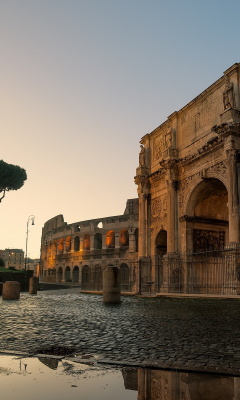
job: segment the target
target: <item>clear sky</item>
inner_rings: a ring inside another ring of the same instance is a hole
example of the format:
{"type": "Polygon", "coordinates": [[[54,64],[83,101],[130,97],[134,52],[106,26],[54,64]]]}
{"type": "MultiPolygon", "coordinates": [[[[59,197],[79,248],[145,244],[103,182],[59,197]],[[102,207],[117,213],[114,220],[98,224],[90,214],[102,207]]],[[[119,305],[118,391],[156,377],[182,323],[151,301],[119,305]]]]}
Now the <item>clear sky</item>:
{"type": "Polygon", "coordinates": [[[138,164],[139,140],[158,126],[173,112],[179,109],[219,78],[227,68],[236,62],[240,62],[240,0],[35,0],[0,0],[0,76],[1,84],[0,107],[1,149],[0,160],[26,168],[28,179],[20,190],[8,193],[0,205],[0,248],[25,248],[27,219],[30,214],[36,215],[35,226],[29,225],[28,256],[38,259],[40,252],[41,231],[45,222],[56,215],[63,214],[66,222],[71,223],[83,220],[123,214],[127,198],[137,197],[134,175],[138,164]]]}

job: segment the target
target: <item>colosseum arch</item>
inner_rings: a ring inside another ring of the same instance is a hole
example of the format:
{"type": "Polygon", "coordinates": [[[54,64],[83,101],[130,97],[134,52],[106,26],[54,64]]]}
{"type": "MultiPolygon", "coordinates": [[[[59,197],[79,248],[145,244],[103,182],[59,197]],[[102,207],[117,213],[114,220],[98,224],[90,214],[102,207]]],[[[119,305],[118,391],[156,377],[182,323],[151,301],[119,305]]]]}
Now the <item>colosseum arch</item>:
{"type": "Polygon", "coordinates": [[[79,267],[76,265],[75,265],[72,272],[72,278],[73,282],[79,282],[79,267]]]}
{"type": "Polygon", "coordinates": [[[108,249],[115,248],[115,235],[114,231],[111,230],[106,233],[106,248],[108,249]]]}
{"type": "Polygon", "coordinates": [[[74,251],[79,251],[80,249],[80,240],[79,236],[76,236],[74,239],[74,251]]]}
{"type": "Polygon", "coordinates": [[[120,231],[119,238],[119,244],[120,248],[124,248],[129,247],[129,234],[127,229],[123,229],[120,231]]]}
{"type": "Polygon", "coordinates": [[[123,291],[130,291],[131,286],[130,283],[130,270],[129,266],[126,263],[122,263],[120,266],[120,271],[121,289],[123,291]]]}
{"type": "Polygon", "coordinates": [[[90,268],[88,265],[84,265],[82,268],[82,288],[83,290],[87,290],[90,289],[90,275],[91,277],[90,268]]]}
{"type": "Polygon", "coordinates": [[[102,290],[103,282],[103,276],[102,269],[100,265],[95,265],[93,269],[93,289],[98,291],[101,290],[102,290]]]}
{"type": "Polygon", "coordinates": [[[63,280],[63,268],[60,266],[57,270],[57,280],[58,282],[62,282],[63,280]]]}
{"type": "Polygon", "coordinates": [[[186,209],[186,246],[187,252],[191,251],[194,253],[211,250],[216,250],[225,246],[228,242],[228,195],[227,188],[221,180],[213,178],[203,180],[196,185],[189,196],[186,209]]]}
{"type": "Polygon", "coordinates": [[[64,249],[64,240],[62,237],[60,240],[59,238],[58,245],[58,253],[61,253],[59,254],[63,253],[64,249]]]}
{"type": "Polygon", "coordinates": [[[71,280],[71,270],[69,266],[68,265],[65,269],[65,282],[70,282],[71,280]]]}
{"type": "Polygon", "coordinates": [[[96,233],[94,236],[94,249],[99,250],[103,249],[102,248],[102,234],[100,233],[96,233]]]}

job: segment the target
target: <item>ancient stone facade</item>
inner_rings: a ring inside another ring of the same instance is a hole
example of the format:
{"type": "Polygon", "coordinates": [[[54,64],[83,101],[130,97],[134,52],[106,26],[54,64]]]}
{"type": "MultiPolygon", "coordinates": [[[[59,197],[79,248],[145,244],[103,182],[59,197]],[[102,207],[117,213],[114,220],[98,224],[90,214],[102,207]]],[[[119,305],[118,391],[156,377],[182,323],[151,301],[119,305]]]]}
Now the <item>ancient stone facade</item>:
{"type": "Polygon", "coordinates": [[[139,259],[142,263],[137,279],[139,283],[149,282],[157,292],[163,291],[229,293],[238,293],[238,277],[236,273],[239,256],[239,216],[240,130],[240,64],[236,63],[225,72],[223,76],[179,111],[171,114],[165,122],[141,139],[141,148],[135,182],[138,186],[139,206],[139,259]],[[210,258],[203,264],[200,254],[210,258]],[[220,264],[219,255],[224,249],[228,252],[221,253],[222,260],[220,264]],[[230,248],[235,251],[230,256],[230,248]],[[226,254],[231,258],[226,259],[226,254]]]}
{"type": "Polygon", "coordinates": [[[45,223],[42,231],[41,252],[41,273],[43,281],[54,282],[75,282],[80,284],[83,290],[88,290],[98,291],[102,290],[102,277],[103,271],[108,265],[119,266],[121,277],[121,291],[136,291],[136,283],[138,251],[138,199],[128,199],[125,211],[123,215],[102,218],[84,221],[80,221],[69,224],[64,221],[63,215],[56,216],[45,223]]]}

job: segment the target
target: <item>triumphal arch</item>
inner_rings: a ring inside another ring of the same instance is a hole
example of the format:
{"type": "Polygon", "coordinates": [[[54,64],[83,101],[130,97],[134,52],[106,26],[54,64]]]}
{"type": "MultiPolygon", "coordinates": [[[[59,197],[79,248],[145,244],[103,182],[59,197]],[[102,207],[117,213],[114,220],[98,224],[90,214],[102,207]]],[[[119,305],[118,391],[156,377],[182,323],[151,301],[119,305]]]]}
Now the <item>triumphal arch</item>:
{"type": "Polygon", "coordinates": [[[141,139],[141,148],[135,181],[138,186],[139,208],[139,241],[138,254],[140,262],[138,280],[140,288],[149,285],[157,292],[209,293],[228,294],[240,294],[240,252],[239,229],[240,153],[240,63],[236,63],[224,72],[223,76],[180,110],[171,114],[165,122],[141,139]]]}

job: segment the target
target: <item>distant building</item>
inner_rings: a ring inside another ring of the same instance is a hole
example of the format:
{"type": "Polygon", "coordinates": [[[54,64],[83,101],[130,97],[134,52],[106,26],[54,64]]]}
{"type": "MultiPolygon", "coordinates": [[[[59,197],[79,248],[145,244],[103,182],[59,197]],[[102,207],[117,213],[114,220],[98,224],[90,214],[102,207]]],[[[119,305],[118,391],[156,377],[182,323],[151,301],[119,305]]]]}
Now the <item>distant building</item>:
{"type": "Polygon", "coordinates": [[[0,258],[2,258],[3,259],[5,264],[5,268],[7,268],[19,270],[23,270],[25,265],[24,252],[22,249],[10,249],[8,248],[4,250],[0,250],[0,258]]]}

